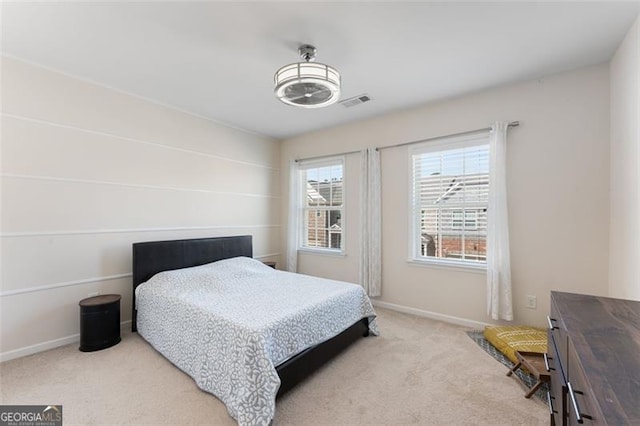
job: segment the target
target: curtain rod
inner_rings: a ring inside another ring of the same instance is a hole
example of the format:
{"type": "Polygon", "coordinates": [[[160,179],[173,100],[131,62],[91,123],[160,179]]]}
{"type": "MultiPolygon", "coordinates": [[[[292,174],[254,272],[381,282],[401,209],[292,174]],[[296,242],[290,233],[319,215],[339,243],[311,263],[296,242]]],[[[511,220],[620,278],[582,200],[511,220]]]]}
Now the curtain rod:
{"type": "Polygon", "coordinates": [[[360,150],[355,150],[353,151],[348,151],[346,152],[329,154],[310,157],[300,158],[293,160],[296,162],[311,160],[319,159],[338,156],[342,155],[346,155],[350,154],[359,153],[362,151],[360,150]]]}
{"type": "MultiPolygon", "coordinates": [[[[491,126],[486,128],[478,129],[474,130],[461,132],[445,135],[423,139],[415,141],[401,143],[393,145],[385,146],[375,148],[379,151],[390,148],[395,148],[409,145],[431,141],[443,138],[458,136],[462,136],[477,133],[488,131],[492,130],[491,126]]],[[[508,124],[508,127],[515,127],[519,126],[519,121],[513,121],[508,124]]]]}
{"type": "MultiPolygon", "coordinates": [[[[394,148],[419,143],[426,142],[447,137],[461,136],[485,131],[489,131],[493,128],[490,127],[485,128],[462,132],[456,133],[419,140],[392,145],[380,147],[375,147],[378,151],[390,148],[394,148]]],[[[339,153],[335,153],[310,157],[300,158],[293,160],[296,162],[319,159],[326,158],[343,155],[347,155],[357,153],[359,153],[363,150],[356,150],[339,153]]],[[[515,127],[519,126],[519,121],[513,121],[508,124],[508,127],[515,127]]]]}

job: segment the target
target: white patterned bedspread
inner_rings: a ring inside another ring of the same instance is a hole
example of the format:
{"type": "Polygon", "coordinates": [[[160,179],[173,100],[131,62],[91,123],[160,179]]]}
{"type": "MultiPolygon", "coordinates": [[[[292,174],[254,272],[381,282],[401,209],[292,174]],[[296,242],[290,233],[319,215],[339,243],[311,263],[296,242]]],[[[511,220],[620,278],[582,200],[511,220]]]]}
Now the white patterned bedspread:
{"type": "Polygon", "coordinates": [[[275,367],[297,353],[337,335],[362,318],[370,318],[370,331],[376,335],[375,313],[367,296],[361,286],[352,284],[275,270],[254,259],[243,257],[237,257],[200,266],[159,273],[136,288],[137,322],[138,333],[170,361],[193,378],[200,388],[215,395],[225,403],[230,414],[242,425],[268,424],[275,414],[275,398],[280,382],[275,367]]]}

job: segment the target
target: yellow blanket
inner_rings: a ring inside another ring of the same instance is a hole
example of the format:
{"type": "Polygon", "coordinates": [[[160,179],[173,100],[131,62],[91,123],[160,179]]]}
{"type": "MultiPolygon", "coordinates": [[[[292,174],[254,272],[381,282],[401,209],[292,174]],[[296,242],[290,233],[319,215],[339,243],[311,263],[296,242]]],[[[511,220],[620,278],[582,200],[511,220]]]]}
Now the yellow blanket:
{"type": "Polygon", "coordinates": [[[487,326],[484,330],[484,337],[515,364],[517,360],[514,352],[521,351],[543,353],[547,352],[547,334],[545,329],[541,329],[528,326],[487,326]]]}

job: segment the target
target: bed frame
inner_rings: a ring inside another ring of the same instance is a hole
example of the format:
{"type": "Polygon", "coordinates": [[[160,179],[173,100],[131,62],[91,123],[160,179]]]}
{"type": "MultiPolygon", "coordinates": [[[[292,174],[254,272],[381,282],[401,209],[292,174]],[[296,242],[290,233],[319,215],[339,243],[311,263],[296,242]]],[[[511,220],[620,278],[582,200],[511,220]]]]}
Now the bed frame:
{"type": "MultiPolygon", "coordinates": [[[[154,275],[159,272],[196,266],[224,259],[241,256],[253,257],[252,244],[252,235],[241,236],[144,242],[133,244],[133,292],[132,315],[132,332],[137,332],[137,316],[135,298],[135,289],[154,275]]],[[[340,334],[327,341],[307,349],[275,367],[281,382],[277,397],[281,396],[361,337],[369,335],[368,319],[364,318],[356,323],[340,334]]]]}

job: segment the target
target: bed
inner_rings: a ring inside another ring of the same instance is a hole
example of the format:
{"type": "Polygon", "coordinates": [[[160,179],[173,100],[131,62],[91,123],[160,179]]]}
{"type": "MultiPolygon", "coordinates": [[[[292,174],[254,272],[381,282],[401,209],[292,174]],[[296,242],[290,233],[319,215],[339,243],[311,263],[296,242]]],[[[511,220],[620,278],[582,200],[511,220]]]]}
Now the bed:
{"type": "Polygon", "coordinates": [[[192,377],[200,388],[213,394],[225,403],[230,414],[241,424],[269,424],[275,413],[275,400],[359,338],[377,332],[374,312],[368,298],[360,286],[275,270],[252,258],[252,236],[227,237],[137,243],[133,245],[133,298],[132,331],[136,331],[169,360],[192,377]]]}

